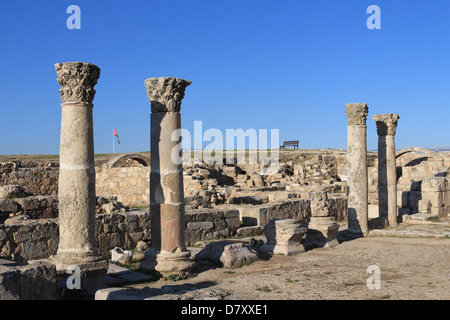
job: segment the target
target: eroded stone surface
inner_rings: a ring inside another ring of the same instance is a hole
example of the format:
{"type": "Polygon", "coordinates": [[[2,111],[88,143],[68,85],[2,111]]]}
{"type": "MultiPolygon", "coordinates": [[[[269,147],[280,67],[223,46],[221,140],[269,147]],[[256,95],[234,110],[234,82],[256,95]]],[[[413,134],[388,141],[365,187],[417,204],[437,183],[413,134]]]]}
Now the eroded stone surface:
{"type": "Polygon", "coordinates": [[[386,219],[387,217],[390,226],[397,226],[397,184],[396,161],[396,152],[394,136],[396,132],[397,124],[399,117],[397,114],[379,114],[372,117],[376,122],[378,137],[378,187],[379,209],[379,217],[386,219]]]}
{"type": "Polygon", "coordinates": [[[347,157],[348,209],[349,229],[358,234],[367,235],[368,231],[368,181],[367,158],[367,145],[366,120],[368,113],[368,108],[366,104],[358,103],[353,104],[346,104],[345,109],[348,118],[347,139],[347,157]]]}
{"type": "Polygon", "coordinates": [[[221,264],[227,268],[238,268],[255,261],[259,259],[256,253],[247,246],[242,243],[237,243],[230,241],[220,241],[218,242],[214,242],[209,244],[198,253],[196,254],[195,259],[197,261],[208,261],[214,264],[221,264]]]}
{"type": "Polygon", "coordinates": [[[265,228],[265,235],[267,240],[267,244],[273,246],[273,253],[278,254],[291,255],[301,253],[305,251],[305,249],[301,243],[301,238],[305,235],[307,230],[299,224],[296,220],[292,219],[272,219],[269,223],[265,228]]]}
{"type": "Polygon", "coordinates": [[[55,266],[49,263],[41,262],[34,262],[36,263],[21,265],[4,265],[0,264],[0,300],[51,300],[55,299],[57,289],[56,274],[56,270],[55,266]]]}
{"type": "Polygon", "coordinates": [[[379,136],[391,135],[395,135],[396,133],[397,124],[399,119],[400,118],[398,114],[378,114],[372,116],[372,119],[376,121],[377,128],[377,132],[379,136]]]}
{"type": "Polygon", "coordinates": [[[331,214],[327,192],[325,191],[316,191],[310,193],[311,207],[311,217],[308,225],[308,229],[306,239],[311,246],[318,247],[326,246],[330,247],[338,245],[337,236],[339,226],[335,219],[331,214]]]}
{"type": "Polygon", "coordinates": [[[348,119],[348,125],[365,125],[368,113],[368,108],[367,104],[363,103],[352,103],[350,104],[346,104],[345,109],[348,119]]]}
{"type": "Polygon", "coordinates": [[[150,78],[145,80],[145,85],[147,89],[148,97],[151,103],[152,112],[156,113],[159,112],[180,112],[181,102],[184,97],[186,87],[190,85],[192,82],[184,79],[167,77],[161,77],[157,78],[150,78]]]}
{"type": "Polygon", "coordinates": [[[95,209],[96,205],[94,155],[92,104],[95,93],[94,87],[100,75],[100,69],[93,64],[78,62],[56,63],[57,80],[61,87],[60,91],[62,103],[60,149],[60,170],[58,184],[59,227],[59,241],[57,254],[47,259],[55,265],[59,273],[65,274],[70,266],[78,266],[83,274],[83,286],[86,290],[91,291],[104,286],[104,276],[107,272],[108,262],[99,254],[95,231],[95,209]]]}
{"type": "Polygon", "coordinates": [[[68,62],[64,63],[58,63],[54,65],[57,73],[57,80],[61,87],[60,92],[62,102],[81,102],[92,103],[96,92],[94,88],[100,76],[100,69],[96,66],[90,63],[74,62],[68,62]]]}
{"type": "Polygon", "coordinates": [[[191,82],[183,79],[166,77],[160,78],[150,78],[144,81],[151,106],[151,151],[150,194],[150,213],[152,217],[152,247],[146,254],[146,259],[141,265],[142,269],[155,270],[162,274],[179,273],[189,273],[195,265],[190,259],[190,253],[185,246],[185,210],[183,180],[183,173],[180,149],[181,135],[174,141],[173,137],[181,128],[181,117],[179,113],[185,89],[191,82]]]}

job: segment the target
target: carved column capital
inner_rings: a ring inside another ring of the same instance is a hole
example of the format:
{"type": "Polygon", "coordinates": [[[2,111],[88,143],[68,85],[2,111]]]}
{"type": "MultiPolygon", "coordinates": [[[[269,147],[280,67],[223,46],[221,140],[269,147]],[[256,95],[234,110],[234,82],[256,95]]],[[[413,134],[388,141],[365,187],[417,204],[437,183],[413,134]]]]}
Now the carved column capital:
{"type": "Polygon", "coordinates": [[[61,95],[61,99],[63,103],[92,103],[96,92],[94,88],[100,76],[100,68],[90,63],[76,62],[68,62],[64,63],[59,63],[55,64],[55,67],[57,75],[57,81],[61,87],[59,91],[61,95]]]}
{"type": "Polygon", "coordinates": [[[372,118],[376,122],[377,128],[377,132],[379,136],[394,135],[396,134],[396,130],[399,117],[400,118],[398,114],[376,114],[378,115],[373,115],[372,118]]]}
{"type": "Polygon", "coordinates": [[[348,125],[366,125],[366,123],[368,112],[368,108],[367,104],[363,103],[350,103],[352,104],[347,104],[345,105],[345,109],[348,119],[348,125]]]}
{"type": "Polygon", "coordinates": [[[166,77],[160,77],[158,78],[150,78],[145,80],[145,85],[147,89],[147,94],[151,104],[151,110],[153,113],[164,112],[180,112],[181,106],[181,102],[184,97],[186,87],[192,83],[191,81],[178,78],[166,77]]]}

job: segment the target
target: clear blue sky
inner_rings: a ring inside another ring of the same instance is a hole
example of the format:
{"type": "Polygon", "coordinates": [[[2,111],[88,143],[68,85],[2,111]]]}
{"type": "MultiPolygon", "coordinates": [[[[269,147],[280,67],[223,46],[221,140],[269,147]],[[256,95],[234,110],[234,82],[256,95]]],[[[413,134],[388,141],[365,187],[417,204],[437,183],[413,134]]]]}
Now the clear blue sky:
{"type": "Polygon", "coordinates": [[[347,121],[344,109],[346,103],[365,102],[369,105],[368,130],[368,149],[377,149],[376,126],[371,116],[378,113],[398,113],[400,117],[396,139],[397,147],[450,145],[450,1],[446,0],[321,0],[177,0],[115,1],[47,0],[37,1],[3,0],[0,5],[0,111],[0,154],[58,154],[61,108],[54,64],[59,62],[78,61],[94,63],[102,69],[94,102],[94,133],[96,153],[112,152],[112,126],[116,128],[121,141],[115,152],[148,151],[150,142],[150,107],[144,84],[146,78],[164,76],[182,77],[193,82],[187,89],[182,105],[182,126],[192,132],[194,120],[203,120],[203,129],[216,128],[225,133],[225,129],[280,129],[280,140],[300,140],[300,148],[346,148],[347,121]],[[81,8],[81,30],[70,30],[66,27],[67,7],[73,4],[81,8]],[[369,30],[366,25],[368,5],[378,5],[381,10],[381,30],[369,30]]]}

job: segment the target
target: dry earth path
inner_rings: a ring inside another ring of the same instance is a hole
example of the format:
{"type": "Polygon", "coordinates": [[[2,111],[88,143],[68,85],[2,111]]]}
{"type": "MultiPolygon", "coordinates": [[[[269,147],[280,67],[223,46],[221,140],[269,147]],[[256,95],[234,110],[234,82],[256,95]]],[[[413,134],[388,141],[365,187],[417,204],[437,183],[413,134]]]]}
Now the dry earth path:
{"type": "MultiPolygon", "coordinates": [[[[152,283],[136,284],[117,289],[111,288],[103,291],[103,298],[114,299],[204,299],[249,300],[360,300],[375,299],[398,300],[450,300],[450,241],[449,237],[433,238],[413,238],[393,236],[372,236],[343,242],[334,248],[317,248],[295,256],[274,255],[268,260],[259,261],[236,269],[216,268],[201,272],[195,276],[181,281],[159,281],[152,283]],[[370,289],[367,284],[377,284],[372,280],[375,274],[370,268],[379,268],[380,280],[379,289],[374,288],[370,289]]],[[[404,225],[401,230],[426,229],[430,230],[436,226],[404,225]]]]}

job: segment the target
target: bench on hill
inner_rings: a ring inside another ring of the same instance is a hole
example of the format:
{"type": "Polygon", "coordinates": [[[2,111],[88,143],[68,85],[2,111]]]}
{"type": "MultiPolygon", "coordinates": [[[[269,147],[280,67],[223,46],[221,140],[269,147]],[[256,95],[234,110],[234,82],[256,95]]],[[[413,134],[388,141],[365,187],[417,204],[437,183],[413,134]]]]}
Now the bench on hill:
{"type": "Polygon", "coordinates": [[[291,146],[298,149],[299,141],[297,140],[293,141],[284,141],[282,146],[280,146],[280,149],[284,149],[288,147],[292,147],[291,146]]]}

